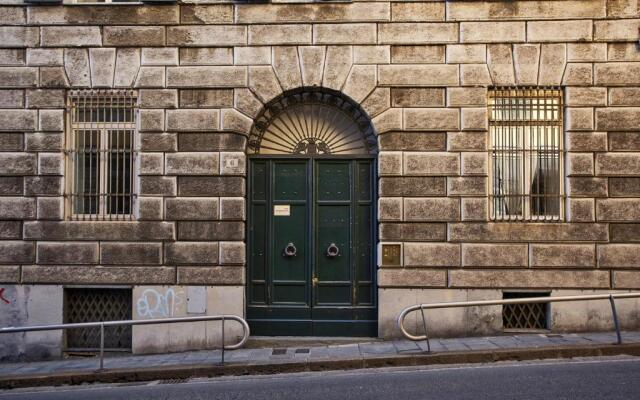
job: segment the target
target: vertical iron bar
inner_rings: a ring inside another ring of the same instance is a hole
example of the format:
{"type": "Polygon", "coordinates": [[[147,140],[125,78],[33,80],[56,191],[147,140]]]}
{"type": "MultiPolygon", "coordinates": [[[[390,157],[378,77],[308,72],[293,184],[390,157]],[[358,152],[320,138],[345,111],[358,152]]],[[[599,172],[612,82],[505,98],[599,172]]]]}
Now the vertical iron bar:
{"type": "Polygon", "coordinates": [[[222,340],[221,359],[221,365],[224,365],[225,359],[225,319],[223,315],[222,317],[221,323],[222,331],[222,336],[221,334],[222,340]]]}
{"type": "Polygon", "coordinates": [[[613,319],[616,331],[617,339],[617,344],[622,344],[622,340],[619,323],[616,307],[614,298],[612,294],[609,294],[609,299],[611,306],[613,319]]]}
{"type": "Polygon", "coordinates": [[[427,344],[427,352],[431,352],[430,342],[428,333],[426,320],[424,312],[424,309],[421,304],[420,308],[422,316],[423,326],[425,334],[425,336],[427,344]]]}
{"type": "Polygon", "coordinates": [[[101,323],[100,330],[100,365],[99,369],[102,370],[104,365],[104,332],[105,334],[104,327],[104,323],[101,323]]]}

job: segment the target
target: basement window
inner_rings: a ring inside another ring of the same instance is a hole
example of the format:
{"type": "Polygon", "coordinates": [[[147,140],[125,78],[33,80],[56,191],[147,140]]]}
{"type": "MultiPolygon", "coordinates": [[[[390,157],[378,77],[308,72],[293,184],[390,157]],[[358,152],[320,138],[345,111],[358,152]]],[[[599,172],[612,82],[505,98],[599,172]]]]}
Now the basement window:
{"type": "Polygon", "coordinates": [[[68,213],[71,219],[80,220],[128,220],[133,218],[134,194],[134,179],[136,97],[134,92],[123,90],[119,91],[82,90],[70,92],[68,99],[69,126],[67,136],[67,174],[68,178],[66,188],[68,213]]]}
{"type": "MultiPolygon", "coordinates": [[[[502,310],[503,330],[545,330],[549,329],[549,303],[524,303],[520,304],[504,304],[502,310]]],[[[523,299],[537,297],[547,297],[551,294],[547,292],[505,292],[502,299],[523,299]]]]}

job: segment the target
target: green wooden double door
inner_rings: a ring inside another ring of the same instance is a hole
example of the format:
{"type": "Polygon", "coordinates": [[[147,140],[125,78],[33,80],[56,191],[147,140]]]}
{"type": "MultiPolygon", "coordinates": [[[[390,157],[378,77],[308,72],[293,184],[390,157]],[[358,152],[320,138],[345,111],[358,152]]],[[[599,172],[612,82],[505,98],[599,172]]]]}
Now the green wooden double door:
{"type": "Polygon", "coordinates": [[[249,165],[247,318],[253,335],[373,336],[377,335],[377,321],[375,267],[375,159],[280,158],[252,158],[249,165]]]}

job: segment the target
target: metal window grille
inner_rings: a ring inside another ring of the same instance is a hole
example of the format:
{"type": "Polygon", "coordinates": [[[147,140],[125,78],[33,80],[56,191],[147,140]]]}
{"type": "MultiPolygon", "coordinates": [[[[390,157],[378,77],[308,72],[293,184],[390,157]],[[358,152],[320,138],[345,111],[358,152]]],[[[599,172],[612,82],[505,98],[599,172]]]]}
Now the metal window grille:
{"type": "MultiPolygon", "coordinates": [[[[503,329],[524,330],[539,330],[548,329],[548,315],[549,303],[524,303],[522,304],[507,304],[503,305],[502,315],[503,319],[503,329]]],[[[542,297],[549,296],[549,293],[512,292],[514,293],[503,293],[503,299],[515,299],[533,297],[542,297]]]]}
{"type": "Polygon", "coordinates": [[[564,218],[563,197],[564,187],[563,178],[563,110],[562,91],[558,88],[505,88],[490,88],[488,97],[489,118],[491,178],[490,191],[490,204],[492,221],[559,221],[564,218]]]}
{"type": "Polygon", "coordinates": [[[82,220],[128,220],[133,218],[135,195],[133,191],[134,185],[135,137],[136,97],[134,91],[120,90],[82,90],[70,92],[68,99],[69,125],[67,141],[67,171],[70,178],[67,185],[68,213],[71,219],[82,220]]]}
{"type": "MultiPolygon", "coordinates": [[[[64,288],[64,323],[94,322],[114,320],[132,320],[132,289],[110,288],[64,288]]],[[[100,328],[91,328],[71,329],[66,331],[66,348],[71,351],[75,350],[94,351],[100,349],[100,328]]],[[[116,350],[131,350],[132,336],[131,326],[105,327],[105,349],[116,350]]]]}

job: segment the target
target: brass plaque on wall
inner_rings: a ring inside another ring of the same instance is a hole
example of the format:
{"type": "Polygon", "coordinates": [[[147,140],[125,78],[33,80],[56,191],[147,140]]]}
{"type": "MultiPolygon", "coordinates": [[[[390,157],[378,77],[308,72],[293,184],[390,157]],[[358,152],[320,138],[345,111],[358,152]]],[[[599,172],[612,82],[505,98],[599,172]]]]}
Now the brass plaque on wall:
{"type": "Polygon", "coordinates": [[[382,247],[381,251],[382,255],[381,259],[382,263],[382,266],[401,266],[401,244],[382,244],[381,247],[382,247]]]}

